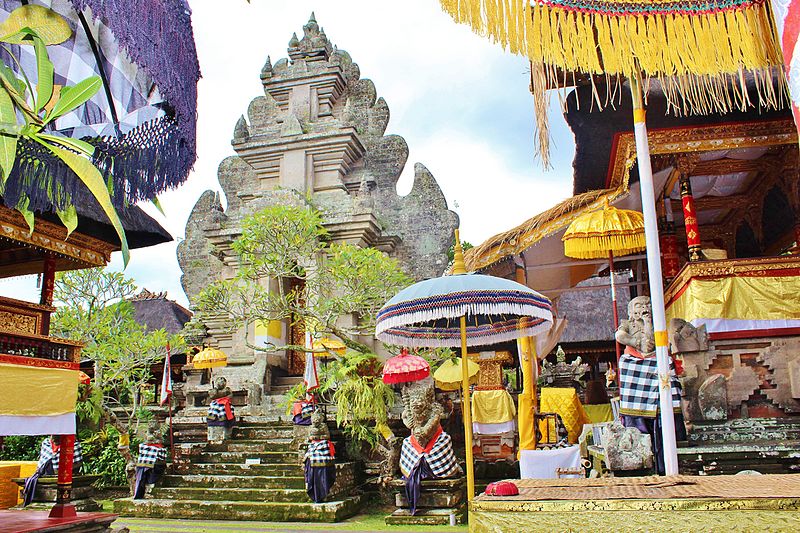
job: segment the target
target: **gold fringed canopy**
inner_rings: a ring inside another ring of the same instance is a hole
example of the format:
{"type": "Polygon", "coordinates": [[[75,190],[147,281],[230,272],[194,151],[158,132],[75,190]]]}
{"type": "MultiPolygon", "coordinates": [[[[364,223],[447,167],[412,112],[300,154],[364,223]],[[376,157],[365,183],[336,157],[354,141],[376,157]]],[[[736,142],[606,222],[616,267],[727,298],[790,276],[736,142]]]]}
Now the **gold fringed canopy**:
{"type": "Polygon", "coordinates": [[[219,367],[223,367],[227,365],[227,355],[220,350],[210,347],[206,347],[192,358],[192,363],[195,369],[207,369],[219,367]]]}
{"type": "Polygon", "coordinates": [[[669,112],[677,115],[723,113],[756,105],[773,109],[786,105],[786,83],[782,73],[782,57],[768,0],[440,0],[442,7],[456,22],[468,25],[477,33],[499,43],[511,52],[525,56],[531,60],[531,87],[537,109],[538,144],[545,166],[548,158],[546,138],[542,140],[548,129],[543,95],[548,89],[575,85],[577,76],[593,84],[605,79],[608,91],[596,91],[594,105],[601,109],[607,105],[622,79],[656,80],[666,97],[669,112]],[[759,101],[751,102],[747,84],[754,85],[759,101]]]}
{"type": "Polygon", "coordinates": [[[607,257],[610,252],[617,256],[627,255],[645,250],[645,232],[643,215],[638,211],[619,209],[607,204],[603,209],[586,213],[575,219],[570,225],[562,238],[564,245],[564,252],[566,256],[580,259],[591,259],[607,257]]]}

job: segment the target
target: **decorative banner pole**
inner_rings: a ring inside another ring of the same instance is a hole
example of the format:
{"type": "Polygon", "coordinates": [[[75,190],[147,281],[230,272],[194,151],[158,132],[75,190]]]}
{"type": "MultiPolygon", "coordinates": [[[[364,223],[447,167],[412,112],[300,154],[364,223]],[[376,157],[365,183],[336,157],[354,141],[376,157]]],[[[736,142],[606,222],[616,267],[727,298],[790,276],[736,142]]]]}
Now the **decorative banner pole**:
{"type": "MultiPolygon", "coordinates": [[[[528,337],[520,337],[517,341],[523,383],[522,392],[518,398],[518,412],[519,446],[520,450],[535,450],[537,443],[535,427],[535,414],[537,410],[536,399],[536,382],[538,367],[535,339],[528,337]]],[[[523,264],[516,263],[515,280],[519,283],[527,286],[527,272],[523,264]]],[[[526,325],[521,321],[520,328],[526,325]]]]}
{"type": "Polygon", "coordinates": [[[701,252],[701,245],[698,222],[691,185],[690,176],[682,173],[680,177],[680,192],[683,210],[685,228],[687,240],[689,256],[689,261],[695,262],[702,259],[701,252]]]}
{"type": "Polygon", "coordinates": [[[651,303],[660,386],[659,388],[660,412],[665,470],[666,475],[678,475],[677,451],[670,379],[670,373],[660,249],[656,215],[654,187],[645,119],[646,115],[643,105],[640,81],[632,76],[629,80],[632,95],[635,139],[640,182],[641,197],[645,228],[646,246],[651,303]]]}

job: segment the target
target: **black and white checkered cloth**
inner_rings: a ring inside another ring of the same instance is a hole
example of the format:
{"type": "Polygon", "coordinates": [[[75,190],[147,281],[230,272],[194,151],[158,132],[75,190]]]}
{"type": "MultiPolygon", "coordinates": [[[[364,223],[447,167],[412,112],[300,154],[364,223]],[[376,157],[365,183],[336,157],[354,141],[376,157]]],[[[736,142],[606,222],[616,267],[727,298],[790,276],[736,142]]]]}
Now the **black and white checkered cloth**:
{"type": "MultiPolygon", "coordinates": [[[[110,29],[101,22],[90,17],[86,17],[89,28],[98,46],[122,135],[139,125],[164,115],[162,98],[150,77],[128,58],[128,54],[121,50],[110,29]]],[[[60,44],[47,47],[50,58],[57,67],[54,76],[54,85],[73,85],[91,76],[98,76],[100,72],[84,28],[79,26],[78,17],[71,3],[65,0],[38,0],[32,3],[48,7],[65,17],[73,32],[71,38],[60,44]]],[[[104,90],[99,90],[85,105],[57,119],[55,125],[57,130],[76,138],[114,135],[115,131],[110,107],[104,90]]],[[[12,50],[34,87],[38,81],[34,46],[11,45],[12,50]]],[[[19,3],[0,2],[0,19],[5,20],[9,14],[19,3]]],[[[17,70],[15,62],[8,62],[12,69],[17,70]]]]}
{"type": "MultiPolygon", "coordinates": [[[[52,466],[54,471],[57,472],[59,463],[59,455],[58,451],[54,451],[52,447],[50,438],[48,437],[41,443],[40,453],[37,468],[41,468],[47,461],[52,460],[52,466]]],[[[73,462],[73,468],[77,465],[82,462],[82,448],[80,442],[76,441],[74,445],[73,462]]]]}
{"type": "Polygon", "coordinates": [[[166,462],[166,449],[162,446],[157,446],[149,444],[141,443],[139,445],[139,453],[136,466],[139,467],[145,467],[152,468],[156,462],[166,462]]]}
{"type": "Polygon", "coordinates": [[[316,440],[309,442],[304,458],[304,462],[308,459],[310,467],[325,467],[334,464],[334,459],[333,448],[329,440],[325,439],[321,440],[316,440]]]}
{"type": "MultiPolygon", "coordinates": [[[[656,417],[659,410],[659,382],[657,360],[655,355],[642,359],[623,353],[620,358],[619,366],[620,372],[620,414],[624,415],[648,417],[656,417]]],[[[680,413],[681,387],[674,373],[674,367],[670,361],[671,387],[674,410],[680,413]]]]}
{"type": "Polygon", "coordinates": [[[461,470],[456,460],[452,447],[452,440],[448,433],[442,431],[439,435],[430,451],[426,453],[417,450],[411,440],[411,436],[405,438],[401,447],[400,466],[401,472],[405,477],[409,476],[411,472],[418,463],[422,457],[425,457],[430,469],[437,478],[441,478],[450,477],[460,473],[461,470]]]}
{"type": "MultiPolygon", "coordinates": [[[[227,421],[226,415],[225,406],[215,401],[212,401],[209,406],[207,417],[207,421],[227,421]]],[[[230,405],[231,412],[235,414],[234,406],[230,405]]]]}

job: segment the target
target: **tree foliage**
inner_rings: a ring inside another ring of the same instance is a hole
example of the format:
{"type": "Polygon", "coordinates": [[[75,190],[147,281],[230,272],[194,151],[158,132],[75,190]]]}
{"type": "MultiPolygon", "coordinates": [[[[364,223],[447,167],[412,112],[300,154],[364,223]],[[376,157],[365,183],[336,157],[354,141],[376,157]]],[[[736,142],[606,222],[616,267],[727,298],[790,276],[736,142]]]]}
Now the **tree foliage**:
{"type": "Polygon", "coordinates": [[[180,336],[170,335],[163,330],[147,332],[145,327],[135,321],[133,304],[126,300],[138,290],[132,280],[119,273],[97,268],[58,273],[53,296],[60,305],[51,325],[53,334],[85,342],[82,356],[94,362],[93,396],[89,396],[78,409],[85,421],[97,418],[97,405],[122,434],[137,429],[140,422],[150,418],[145,405],[154,399],[148,383],[152,376],[150,369],[152,365],[164,360],[168,342],[174,349],[181,349],[183,341],[180,336]],[[113,407],[122,408],[132,427],[116,419],[110,412],[113,407]]]}

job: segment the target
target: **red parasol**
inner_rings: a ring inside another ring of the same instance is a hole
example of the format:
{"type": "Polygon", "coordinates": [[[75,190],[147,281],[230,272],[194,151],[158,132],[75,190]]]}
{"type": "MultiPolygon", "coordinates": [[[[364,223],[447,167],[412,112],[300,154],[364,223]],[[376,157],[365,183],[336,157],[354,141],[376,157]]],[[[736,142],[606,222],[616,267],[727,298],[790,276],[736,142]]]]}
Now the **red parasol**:
{"type": "Polygon", "coordinates": [[[79,374],[80,384],[88,385],[91,383],[91,379],[87,374],[82,371],[79,371],[79,374]]]}
{"type": "Polygon", "coordinates": [[[385,362],[383,370],[383,381],[387,384],[393,384],[404,383],[422,380],[430,375],[430,365],[425,359],[419,356],[410,354],[406,348],[403,348],[400,354],[389,359],[385,362]]]}

